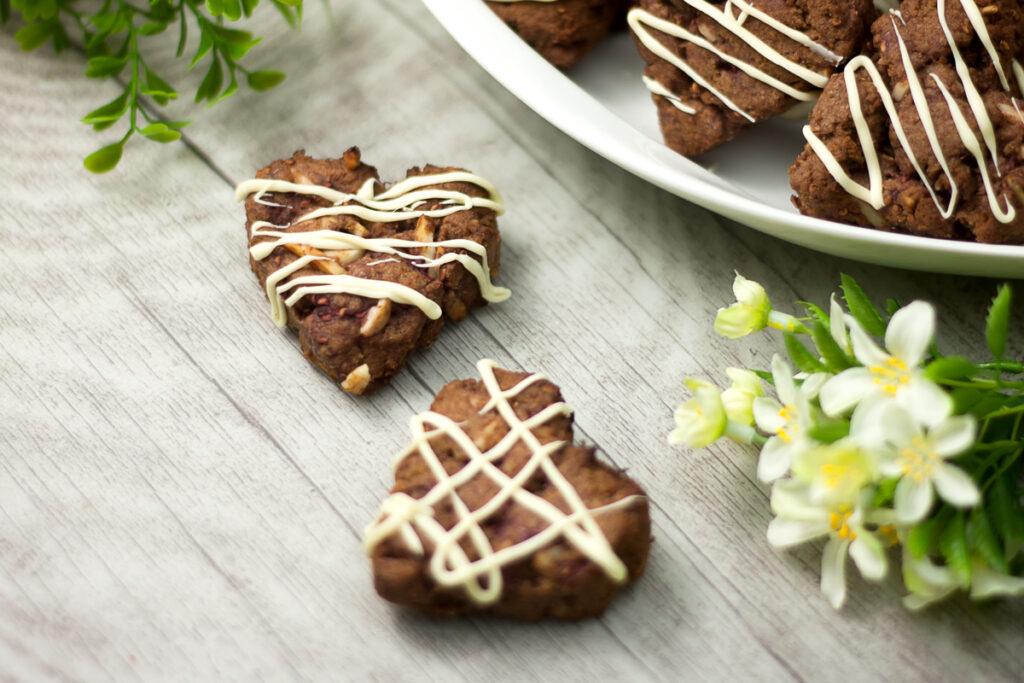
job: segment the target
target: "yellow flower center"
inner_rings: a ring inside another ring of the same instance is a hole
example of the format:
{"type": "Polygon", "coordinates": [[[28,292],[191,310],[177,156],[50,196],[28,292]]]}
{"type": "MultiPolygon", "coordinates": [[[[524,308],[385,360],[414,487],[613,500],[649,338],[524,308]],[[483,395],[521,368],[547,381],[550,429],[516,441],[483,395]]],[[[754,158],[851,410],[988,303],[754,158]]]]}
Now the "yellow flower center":
{"type": "Polygon", "coordinates": [[[874,383],[890,395],[895,395],[901,386],[905,386],[909,383],[911,376],[906,364],[902,361],[889,356],[882,365],[874,365],[869,367],[874,383]]]}
{"type": "Polygon", "coordinates": [[[915,437],[908,446],[901,448],[899,452],[903,462],[903,474],[912,478],[915,482],[919,483],[931,477],[935,464],[939,459],[934,449],[929,446],[921,437],[915,437]]]}
{"type": "Polygon", "coordinates": [[[888,542],[890,545],[895,546],[899,544],[899,540],[898,533],[894,525],[881,525],[878,530],[884,540],[888,542]]]}
{"type": "Polygon", "coordinates": [[[834,509],[835,511],[830,514],[829,521],[831,529],[836,533],[839,538],[852,540],[856,538],[856,534],[851,528],[849,524],[849,519],[853,513],[852,507],[845,505],[841,505],[834,509]]]}
{"type": "Polygon", "coordinates": [[[788,443],[792,441],[799,431],[800,428],[795,419],[796,413],[794,406],[786,404],[778,413],[779,417],[783,419],[785,423],[776,433],[784,442],[788,443]]]}

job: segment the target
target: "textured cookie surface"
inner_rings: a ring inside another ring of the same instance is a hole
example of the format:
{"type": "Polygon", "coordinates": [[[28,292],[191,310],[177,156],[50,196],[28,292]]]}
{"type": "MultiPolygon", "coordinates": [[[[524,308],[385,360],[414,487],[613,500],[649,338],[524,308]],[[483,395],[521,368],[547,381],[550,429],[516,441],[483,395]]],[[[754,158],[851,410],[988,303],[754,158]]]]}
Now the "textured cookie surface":
{"type": "Polygon", "coordinates": [[[646,497],[629,477],[596,459],[594,449],[573,445],[572,417],[557,387],[541,376],[497,370],[489,360],[477,364],[483,380],[453,381],[439,392],[429,411],[412,419],[414,442],[399,456],[392,493],[382,505],[378,519],[366,529],[366,548],[372,559],[375,585],[382,598],[434,614],[491,613],[529,620],[545,618],[577,619],[600,614],[620,587],[642,575],[650,543],[650,522],[646,497]]]}
{"type": "Polygon", "coordinates": [[[782,114],[803,103],[813,102],[837,66],[860,50],[875,13],[871,0],[760,0],[753,2],[742,0],[641,0],[628,14],[628,23],[647,66],[643,77],[657,106],[660,126],[667,146],[685,155],[701,154],[733,138],[759,122],[782,114]]]}
{"type": "Polygon", "coordinates": [[[496,14],[546,59],[556,66],[566,68],[578,63],[622,18],[627,4],[626,0],[556,0],[552,2],[533,2],[529,1],[509,2],[496,1],[487,3],[496,14]]]}
{"type": "Polygon", "coordinates": [[[872,27],[874,49],[853,61],[829,82],[804,131],[808,144],[790,171],[796,206],[805,214],[853,224],[922,235],[997,243],[1024,244],[1024,66],[1024,13],[1018,0],[948,0],[944,2],[908,0],[895,12],[881,16],[872,27]]]}
{"type": "Polygon", "coordinates": [[[303,354],[352,394],[369,393],[386,383],[402,367],[412,350],[433,343],[445,318],[460,320],[471,307],[508,298],[508,291],[494,286],[490,279],[497,274],[500,243],[495,217],[501,210],[501,198],[487,181],[460,169],[427,166],[410,170],[405,180],[385,188],[374,168],[363,163],[356,147],[339,159],[312,159],[300,151],[288,159],[275,161],[237,189],[239,199],[245,198],[251,267],[265,290],[276,322],[297,331],[303,354]]]}

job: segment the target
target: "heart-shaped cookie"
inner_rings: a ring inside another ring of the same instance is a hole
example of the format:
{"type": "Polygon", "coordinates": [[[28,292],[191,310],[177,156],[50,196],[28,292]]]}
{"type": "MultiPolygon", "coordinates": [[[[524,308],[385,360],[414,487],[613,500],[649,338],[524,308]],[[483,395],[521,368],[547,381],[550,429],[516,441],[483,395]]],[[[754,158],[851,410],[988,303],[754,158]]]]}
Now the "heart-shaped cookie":
{"type": "Polygon", "coordinates": [[[376,169],[363,163],[355,146],[338,159],[312,159],[299,150],[289,159],[275,161],[236,189],[237,198],[245,201],[251,267],[267,293],[275,323],[297,330],[303,354],[352,394],[366,394],[387,383],[402,367],[413,349],[433,343],[445,319],[462,320],[470,307],[505,300],[510,292],[491,283],[498,270],[500,239],[495,218],[504,210],[499,193],[487,180],[461,169],[428,165],[410,170],[405,179],[389,187],[381,182],[376,169]]]}
{"type": "Polygon", "coordinates": [[[578,619],[599,614],[622,585],[636,580],[644,570],[650,543],[650,523],[647,500],[641,488],[623,473],[597,460],[594,449],[573,444],[572,412],[563,401],[558,388],[541,375],[504,371],[487,359],[477,363],[482,379],[451,382],[439,392],[429,411],[412,418],[413,442],[398,456],[393,492],[381,505],[379,517],[367,528],[365,546],[372,560],[376,589],[383,598],[433,614],[486,612],[530,620],[545,618],[578,619]]]}

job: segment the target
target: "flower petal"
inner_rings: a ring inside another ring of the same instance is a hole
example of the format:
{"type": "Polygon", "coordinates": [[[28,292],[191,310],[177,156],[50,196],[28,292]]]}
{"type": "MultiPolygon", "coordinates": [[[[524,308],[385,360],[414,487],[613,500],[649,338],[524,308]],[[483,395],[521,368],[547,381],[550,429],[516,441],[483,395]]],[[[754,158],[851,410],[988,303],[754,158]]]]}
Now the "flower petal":
{"type": "Polygon", "coordinates": [[[854,318],[848,315],[845,319],[849,328],[855,358],[863,365],[867,367],[885,365],[891,357],[877,345],[854,318]]]}
{"type": "Polygon", "coordinates": [[[1017,596],[1024,595],[1024,577],[1011,576],[993,571],[986,568],[976,567],[972,575],[972,583],[970,597],[975,600],[1001,596],[1017,596]]]}
{"type": "Polygon", "coordinates": [[[779,354],[775,354],[772,359],[771,367],[777,395],[783,404],[791,405],[796,403],[796,388],[793,379],[792,371],[789,365],[779,354]]]}
{"type": "Polygon", "coordinates": [[[816,397],[824,383],[832,376],[829,373],[819,372],[809,375],[800,386],[800,392],[808,399],[812,399],[816,397]]]}
{"type": "Polygon", "coordinates": [[[830,334],[835,342],[850,356],[852,353],[852,347],[845,323],[843,310],[833,293],[830,299],[830,334]]]}
{"type": "Polygon", "coordinates": [[[970,415],[958,415],[949,418],[938,424],[929,432],[928,438],[936,454],[942,457],[950,457],[966,451],[974,442],[976,434],[976,419],[970,415]]]}
{"type": "Polygon", "coordinates": [[[813,522],[820,526],[823,535],[829,528],[829,511],[825,508],[811,504],[807,485],[795,480],[787,479],[778,481],[772,486],[770,505],[773,512],[777,515],[788,519],[813,522]]]}
{"type": "Polygon", "coordinates": [[[850,547],[850,555],[864,578],[873,581],[881,580],[887,572],[887,563],[884,551],[880,542],[869,533],[863,532],[858,534],[856,539],[852,543],[850,547]]]}
{"type": "Polygon", "coordinates": [[[820,587],[831,605],[836,610],[840,609],[844,602],[846,593],[845,582],[845,558],[850,541],[834,537],[829,540],[824,549],[822,562],[820,587]]]}
{"type": "Polygon", "coordinates": [[[788,471],[792,462],[794,450],[790,444],[778,437],[772,437],[763,446],[758,460],[757,475],[760,480],[765,483],[770,483],[785,475],[788,471]]]}
{"type": "Polygon", "coordinates": [[[900,524],[913,524],[924,518],[934,502],[934,493],[932,484],[930,480],[916,481],[910,476],[904,476],[897,484],[894,494],[894,506],[897,515],[897,519],[900,524]]]}
{"type": "Polygon", "coordinates": [[[732,289],[737,301],[745,306],[770,308],[770,304],[765,290],[762,285],[752,280],[747,279],[737,272],[732,287],[732,289]]]}
{"type": "Polygon", "coordinates": [[[846,369],[839,374],[827,380],[821,388],[819,395],[819,401],[823,411],[828,415],[835,417],[844,413],[870,394],[876,390],[869,369],[861,367],[846,369]]]}
{"type": "Polygon", "coordinates": [[[895,312],[886,328],[885,341],[886,347],[894,357],[904,362],[909,367],[917,367],[923,359],[928,346],[931,342],[934,334],[936,314],[933,305],[923,301],[915,301],[895,312]]]}
{"type": "Polygon", "coordinates": [[[773,547],[784,548],[803,543],[825,535],[829,531],[826,523],[782,518],[777,517],[769,523],[767,531],[767,539],[773,547]]]}
{"type": "Polygon", "coordinates": [[[944,463],[936,463],[933,475],[934,484],[940,496],[951,504],[962,507],[971,507],[977,505],[980,499],[980,493],[973,479],[965,472],[956,466],[944,463]]]}
{"type": "Polygon", "coordinates": [[[886,435],[884,422],[892,406],[892,402],[879,393],[872,393],[858,404],[851,417],[850,426],[850,437],[863,447],[875,449],[881,447],[886,439],[886,435]]]}
{"type": "Polygon", "coordinates": [[[727,367],[725,371],[727,376],[733,381],[733,388],[755,396],[764,396],[763,383],[759,376],[750,370],[732,367],[727,367]]]}
{"type": "Polygon", "coordinates": [[[936,384],[922,376],[918,376],[911,379],[909,383],[897,392],[896,399],[899,404],[909,412],[912,418],[922,425],[929,427],[936,425],[949,416],[953,409],[953,402],[951,397],[936,384]]]}
{"type": "Polygon", "coordinates": [[[754,399],[752,407],[753,416],[758,427],[764,431],[772,434],[776,433],[785,426],[786,420],[781,414],[783,407],[779,402],[774,399],[765,397],[758,397],[754,399]]]}
{"type": "Polygon", "coordinates": [[[713,326],[715,332],[725,337],[732,339],[740,338],[764,328],[765,324],[765,317],[761,312],[743,304],[737,302],[726,308],[719,308],[713,326]]]}

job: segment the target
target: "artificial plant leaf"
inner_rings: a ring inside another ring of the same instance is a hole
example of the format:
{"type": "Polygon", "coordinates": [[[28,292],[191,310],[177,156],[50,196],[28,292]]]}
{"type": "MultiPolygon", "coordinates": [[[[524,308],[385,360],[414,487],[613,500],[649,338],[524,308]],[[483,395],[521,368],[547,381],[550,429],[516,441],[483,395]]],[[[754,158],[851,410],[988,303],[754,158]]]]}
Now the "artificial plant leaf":
{"type": "Polygon", "coordinates": [[[122,140],[102,148],[92,153],[85,158],[83,162],[85,168],[94,173],[100,174],[105,173],[111,170],[117,165],[121,158],[123,150],[124,141],[122,140]]]}
{"type": "Polygon", "coordinates": [[[850,275],[841,274],[843,296],[849,311],[867,332],[877,337],[884,337],[886,325],[877,309],[871,302],[857,283],[850,275]]]}

